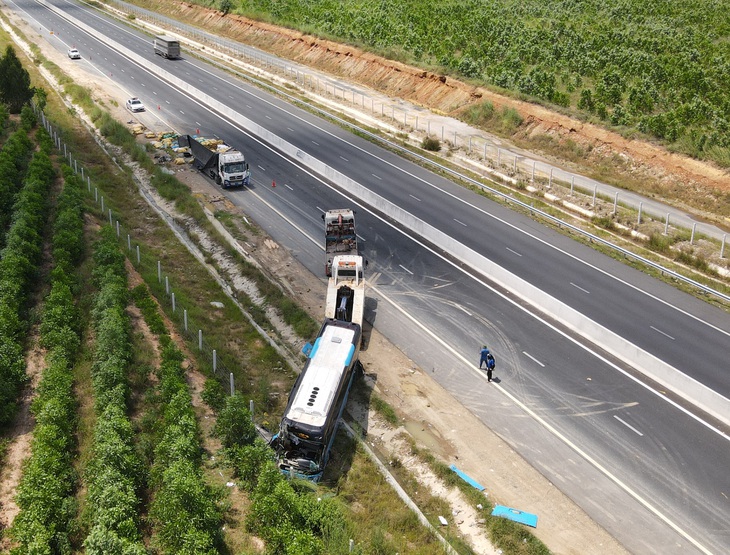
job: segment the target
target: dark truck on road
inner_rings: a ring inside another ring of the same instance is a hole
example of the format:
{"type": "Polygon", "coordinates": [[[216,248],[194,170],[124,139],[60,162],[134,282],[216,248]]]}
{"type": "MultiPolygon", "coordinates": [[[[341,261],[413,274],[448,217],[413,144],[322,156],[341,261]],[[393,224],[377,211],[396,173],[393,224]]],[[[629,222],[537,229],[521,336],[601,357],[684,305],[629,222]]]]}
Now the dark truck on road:
{"type": "Polygon", "coordinates": [[[161,35],[154,38],[153,43],[155,53],[169,59],[173,59],[180,58],[181,53],[179,41],[173,37],[161,35]]]}

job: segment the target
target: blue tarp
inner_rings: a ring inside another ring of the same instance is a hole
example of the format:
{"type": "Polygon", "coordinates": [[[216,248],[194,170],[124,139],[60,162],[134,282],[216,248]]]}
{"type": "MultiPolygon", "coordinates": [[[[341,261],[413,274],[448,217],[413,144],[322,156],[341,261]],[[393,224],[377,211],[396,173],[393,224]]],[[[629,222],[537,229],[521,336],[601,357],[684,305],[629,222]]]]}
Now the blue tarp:
{"type": "Polygon", "coordinates": [[[496,505],[492,512],[492,516],[497,516],[502,517],[536,528],[538,519],[537,515],[500,505],[496,505]]]}
{"type": "Polygon", "coordinates": [[[449,467],[453,471],[461,478],[466,482],[475,488],[479,491],[484,491],[485,487],[481,485],[472,478],[459,469],[453,464],[449,467]]]}

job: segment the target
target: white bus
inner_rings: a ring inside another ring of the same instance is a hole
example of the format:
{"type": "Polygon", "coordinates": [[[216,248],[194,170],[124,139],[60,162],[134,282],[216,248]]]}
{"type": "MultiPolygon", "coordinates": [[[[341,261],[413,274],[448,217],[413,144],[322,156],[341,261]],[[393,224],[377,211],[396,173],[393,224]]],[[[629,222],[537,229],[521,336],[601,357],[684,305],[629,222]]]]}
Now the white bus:
{"type": "Polygon", "coordinates": [[[358,358],[361,339],[361,328],[359,324],[327,318],[324,322],[317,338],[308,353],[308,359],[290,394],[287,406],[277,434],[271,441],[277,455],[279,467],[284,473],[315,481],[320,480],[328,460],[340,418],[346,404],[349,391],[359,363],[358,358]]]}

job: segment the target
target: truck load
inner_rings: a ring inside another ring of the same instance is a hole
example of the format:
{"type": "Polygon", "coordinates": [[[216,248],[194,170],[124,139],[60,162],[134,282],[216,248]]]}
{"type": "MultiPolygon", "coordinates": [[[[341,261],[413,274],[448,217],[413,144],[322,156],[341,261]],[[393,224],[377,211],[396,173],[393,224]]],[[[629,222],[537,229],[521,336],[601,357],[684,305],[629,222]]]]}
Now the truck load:
{"type": "Polygon", "coordinates": [[[173,59],[180,58],[181,54],[180,45],[180,41],[173,37],[161,35],[154,38],[153,43],[155,53],[169,59],[173,59]]]}
{"type": "Polygon", "coordinates": [[[178,147],[189,147],[193,158],[193,165],[211,178],[225,189],[232,187],[241,187],[249,185],[251,172],[243,154],[218,139],[208,139],[186,135],[181,135],[178,139],[178,147]]]}
{"type": "Polygon", "coordinates": [[[363,275],[364,265],[362,256],[340,255],[334,257],[331,270],[331,276],[329,280],[326,299],[325,317],[342,321],[356,323],[361,326],[363,325],[364,302],[365,296],[365,284],[363,275]]]}
{"type": "Polygon", "coordinates": [[[325,223],[325,247],[326,275],[331,277],[332,262],[334,257],[338,255],[358,255],[357,236],[355,232],[355,227],[354,212],[350,209],[334,209],[328,211],[322,216],[325,223]]]}

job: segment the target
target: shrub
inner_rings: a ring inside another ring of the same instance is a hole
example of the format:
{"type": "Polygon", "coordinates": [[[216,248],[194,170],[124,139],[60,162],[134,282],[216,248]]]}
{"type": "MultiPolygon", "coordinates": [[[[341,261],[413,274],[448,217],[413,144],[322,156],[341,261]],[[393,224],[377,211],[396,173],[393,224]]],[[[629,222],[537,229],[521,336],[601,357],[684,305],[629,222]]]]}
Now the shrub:
{"type": "Polygon", "coordinates": [[[421,148],[425,150],[430,151],[437,152],[441,150],[441,145],[439,139],[432,137],[428,136],[423,139],[421,144],[421,148]]]}
{"type": "Polygon", "coordinates": [[[205,382],[201,397],[206,404],[218,414],[224,407],[226,403],[226,393],[220,381],[214,378],[207,378],[205,382]]]}
{"type": "Polygon", "coordinates": [[[252,445],[257,435],[256,430],[251,418],[251,414],[247,407],[246,401],[240,394],[236,394],[225,399],[225,406],[219,415],[214,428],[214,434],[221,439],[224,447],[229,448],[236,446],[252,445]]]}

